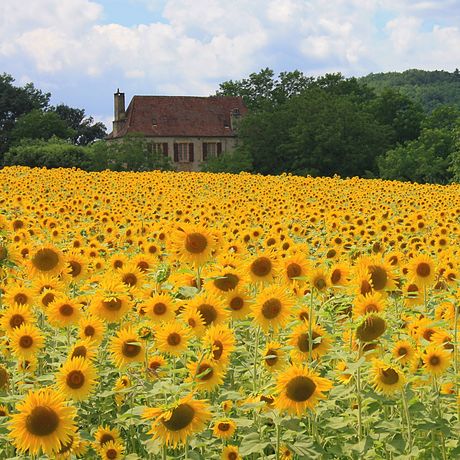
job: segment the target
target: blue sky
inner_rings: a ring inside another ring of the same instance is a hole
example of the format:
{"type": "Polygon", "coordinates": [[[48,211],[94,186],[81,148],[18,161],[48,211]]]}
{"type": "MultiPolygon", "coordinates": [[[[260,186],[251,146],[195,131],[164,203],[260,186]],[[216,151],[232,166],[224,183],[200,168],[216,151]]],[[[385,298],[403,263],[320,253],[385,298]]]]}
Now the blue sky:
{"type": "Polygon", "coordinates": [[[220,81],[243,78],[268,66],[276,72],[298,69],[309,75],[320,75],[326,72],[341,72],[347,76],[359,76],[372,72],[399,71],[411,68],[453,70],[460,65],[460,0],[231,0],[21,0],[1,0],[0,5],[0,72],[11,73],[19,85],[32,81],[38,88],[52,93],[52,102],[83,108],[89,114],[111,126],[114,93],[118,87],[126,93],[127,103],[134,94],[209,95],[217,91],[220,81]]]}

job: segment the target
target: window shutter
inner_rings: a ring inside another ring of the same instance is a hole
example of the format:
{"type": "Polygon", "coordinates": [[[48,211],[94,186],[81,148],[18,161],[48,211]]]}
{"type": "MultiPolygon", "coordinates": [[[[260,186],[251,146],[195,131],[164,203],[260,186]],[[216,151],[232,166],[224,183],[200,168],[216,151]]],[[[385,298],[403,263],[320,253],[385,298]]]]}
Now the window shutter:
{"type": "Polygon", "coordinates": [[[163,155],[168,156],[168,143],[166,142],[162,144],[163,151],[163,155]]]}
{"type": "Polygon", "coordinates": [[[223,143],[219,142],[217,144],[217,156],[220,156],[222,153],[222,144],[223,143]]]}
{"type": "Polygon", "coordinates": [[[178,162],[179,160],[178,144],[176,143],[174,143],[174,162],[178,162]]]}
{"type": "Polygon", "coordinates": [[[189,143],[189,162],[194,162],[194,145],[193,143],[189,143]]]}
{"type": "Polygon", "coordinates": [[[207,143],[203,142],[202,146],[203,160],[204,161],[208,160],[207,159],[207,147],[208,147],[207,143]]]}

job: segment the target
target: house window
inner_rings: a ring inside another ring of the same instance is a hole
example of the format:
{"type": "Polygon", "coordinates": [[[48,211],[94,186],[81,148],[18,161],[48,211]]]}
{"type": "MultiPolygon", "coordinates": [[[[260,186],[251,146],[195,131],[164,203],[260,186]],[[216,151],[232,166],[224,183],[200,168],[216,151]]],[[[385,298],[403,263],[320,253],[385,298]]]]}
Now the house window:
{"type": "Polygon", "coordinates": [[[194,143],[174,143],[174,162],[184,163],[185,162],[194,162],[194,143]]]}
{"type": "Polygon", "coordinates": [[[214,158],[218,156],[222,153],[222,143],[220,142],[204,142],[202,146],[203,157],[203,161],[205,161],[210,158],[214,158]]]}
{"type": "Polygon", "coordinates": [[[166,143],[153,143],[149,144],[148,149],[149,153],[159,155],[159,154],[168,155],[168,144],[166,143]]]}

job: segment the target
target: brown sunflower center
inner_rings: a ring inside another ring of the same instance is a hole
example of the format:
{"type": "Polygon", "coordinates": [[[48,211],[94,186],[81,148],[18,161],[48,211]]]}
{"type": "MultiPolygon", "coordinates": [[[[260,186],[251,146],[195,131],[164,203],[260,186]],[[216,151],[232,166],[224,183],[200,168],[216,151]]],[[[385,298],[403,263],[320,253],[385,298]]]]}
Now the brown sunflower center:
{"type": "Polygon", "coordinates": [[[231,425],[229,423],[225,422],[220,422],[218,425],[218,429],[223,432],[226,432],[230,430],[231,425]]]}
{"type": "Polygon", "coordinates": [[[70,436],[70,438],[68,442],[64,444],[61,445],[61,447],[58,452],[60,454],[64,454],[68,452],[69,452],[72,447],[74,440],[73,436],[70,436]]]}
{"type": "Polygon", "coordinates": [[[137,339],[133,339],[125,341],[124,340],[122,347],[122,353],[125,357],[132,358],[137,356],[141,351],[141,347],[139,344],[135,343],[137,339]]]}
{"type": "Polygon", "coordinates": [[[208,240],[203,234],[196,232],[187,235],[185,242],[185,249],[189,252],[193,254],[199,254],[203,253],[206,249],[208,245],[208,240]]]}
{"type": "Polygon", "coordinates": [[[164,304],[165,303],[159,302],[154,305],[153,310],[154,314],[158,315],[162,315],[166,313],[167,309],[166,305],[164,304]]]}
{"type": "Polygon", "coordinates": [[[92,337],[94,336],[96,332],[94,327],[90,325],[87,325],[84,329],[84,335],[87,337],[92,337]]]}
{"type": "Polygon", "coordinates": [[[7,256],[8,256],[8,252],[6,247],[2,245],[0,247],[0,261],[6,260],[7,256]]]}
{"type": "Polygon", "coordinates": [[[387,284],[388,278],[387,272],[386,272],[384,268],[375,265],[371,265],[368,269],[369,270],[373,286],[375,290],[381,290],[385,288],[387,284]]]}
{"type": "Polygon", "coordinates": [[[149,264],[145,261],[140,261],[137,263],[137,267],[141,272],[146,273],[149,268],[150,268],[149,264]]]}
{"type": "Polygon", "coordinates": [[[397,353],[399,356],[403,356],[407,355],[408,351],[406,347],[399,347],[397,351],[397,353]]]}
{"type": "Polygon", "coordinates": [[[49,292],[45,294],[42,299],[42,304],[47,307],[50,303],[54,301],[56,297],[54,293],[50,292],[49,292]]]}
{"type": "Polygon", "coordinates": [[[6,369],[2,367],[0,367],[0,388],[3,388],[6,384],[8,381],[8,373],[6,369]]]}
{"type": "Polygon", "coordinates": [[[85,377],[83,373],[79,370],[72,370],[67,376],[66,381],[67,385],[71,388],[74,389],[78,389],[82,387],[84,385],[85,381],[85,377]]]}
{"type": "Polygon", "coordinates": [[[228,273],[214,280],[214,286],[218,289],[225,292],[235,289],[239,281],[239,277],[236,275],[232,273],[228,273]]]}
{"type": "Polygon", "coordinates": [[[421,277],[426,277],[430,276],[431,272],[431,268],[429,264],[425,262],[422,262],[418,264],[416,270],[417,275],[421,277]]]}
{"type": "Polygon", "coordinates": [[[282,306],[281,302],[277,299],[275,297],[264,302],[262,306],[262,310],[261,311],[263,316],[267,319],[273,319],[277,317],[280,313],[282,308],[282,306]]]}
{"type": "Polygon", "coordinates": [[[57,428],[60,422],[58,414],[51,408],[46,406],[38,406],[34,407],[26,419],[26,425],[27,431],[33,435],[38,436],[47,436],[54,432],[57,428]]]}
{"type": "Polygon", "coordinates": [[[115,298],[108,301],[103,301],[102,303],[104,308],[110,311],[117,311],[121,309],[122,307],[122,302],[120,299],[116,298],[115,298]]]}
{"type": "Polygon", "coordinates": [[[233,297],[230,302],[229,304],[231,309],[235,311],[238,311],[242,309],[244,305],[244,300],[240,297],[233,297]]]}
{"type": "Polygon", "coordinates": [[[294,262],[293,262],[287,265],[286,272],[288,278],[291,279],[301,276],[302,270],[301,266],[298,264],[294,262]]]}
{"type": "Polygon", "coordinates": [[[19,341],[19,346],[24,349],[30,348],[33,344],[33,342],[34,342],[32,337],[28,335],[22,335],[19,341]]]}
{"type": "Polygon", "coordinates": [[[171,413],[171,417],[167,420],[162,420],[163,425],[170,431],[179,431],[185,428],[193,421],[195,414],[195,410],[190,404],[184,403],[173,409],[171,413]]]}
{"type": "Polygon", "coordinates": [[[233,452],[230,452],[227,456],[228,460],[237,460],[238,456],[237,453],[233,452]]]}
{"type": "Polygon", "coordinates": [[[380,379],[382,383],[388,385],[392,385],[396,384],[399,380],[399,375],[395,370],[391,368],[386,368],[388,369],[382,369],[381,372],[380,379]]]}
{"type": "Polygon", "coordinates": [[[440,356],[433,355],[435,356],[431,356],[429,360],[430,365],[434,366],[438,366],[440,364],[441,360],[439,357],[440,356]]]}
{"type": "Polygon", "coordinates": [[[101,436],[100,441],[100,445],[103,446],[107,443],[112,441],[113,443],[115,440],[115,439],[112,435],[108,433],[105,433],[101,436]]]}
{"type": "Polygon", "coordinates": [[[265,360],[267,365],[270,366],[274,366],[278,361],[278,354],[276,350],[272,349],[268,349],[265,356],[266,356],[265,360]]]}
{"type": "Polygon", "coordinates": [[[214,373],[213,367],[208,364],[201,364],[198,368],[196,373],[199,378],[199,380],[204,381],[211,379],[214,373]]]}
{"type": "Polygon", "coordinates": [[[170,333],[167,338],[167,343],[171,346],[176,346],[180,344],[181,342],[181,335],[176,332],[172,332],[174,333],[170,333]]]}
{"type": "Polygon", "coordinates": [[[260,277],[264,277],[270,274],[270,273],[272,269],[272,263],[269,258],[265,257],[260,257],[255,260],[252,263],[250,267],[251,272],[256,276],[260,277]]]}
{"type": "Polygon", "coordinates": [[[149,364],[149,369],[153,371],[157,371],[161,366],[161,363],[158,361],[151,361],[149,364]]]}
{"type": "Polygon", "coordinates": [[[364,309],[365,314],[371,313],[375,313],[379,311],[378,307],[374,304],[367,304],[364,309]]]}
{"type": "Polygon", "coordinates": [[[339,269],[334,269],[331,275],[331,282],[332,284],[336,284],[341,280],[342,276],[342,271],[339,269]]]}
{"type": "Polygon", "coordinates": [[[117,458],[117,450],[111,448],[106,451],[106,457],[111,460],[113,460],[117,458]]]}
{"type": "Polygon", "coordinates": [[[201,316],[202,316],[205,326],[209,326],[212,323],[217,319],[217,312],[214,306],[213,306],[209,304],[201,304],[197,309],[201,316]]]}
{"type": "Polygon", "coordinates": [[[297,376],[290,380],[286,387],[286,396],[291,400],[297,402],[303,402],[308,400],[314,393],[316,389],[316,385],[313,380],[305,376],[297,376]]]}
{"type": "Polygon", "coordinates": [[[37,251],[32,259],[32,263],[35,268],[41,271],[47,272],[52,270],[56,268],[59,263],[59,257],[57,253],[52,249],[48,248],[44,248],[37,251]]]}
{"type": "MultiPolygon", "coordinates": [[[[297,345],[300,351],[306,353],[309,351],[310,347],[309,338],[309,334],[307,333],[302,333],[304,334],[300,334],[297,340],[297,345]]],[[[312,349],[316,349],[321,344],[320,340],[319,342],[315,342],[316,339],[321,337],[321,335],[314,331],[312,333],[313,340],[312,343],[312,349]]]]}
{"type": "Polygon", "coordinates": [[[371,342],[379,337],[385,332],[386,328],[386,322],[378,316],[374,315],[366,319],[357,327],[356,332],[356,337],[363,342],[371,342]]]}
{"type": "Polygon", "coordinates": [[[22,315],[18,314],[14,314],[11,318],[10,317],[9,324],[11,328],[15,328],[21,326],[25,321],[24,317],[22,315]]]}
{"type": "Polygon", "coordinates": [[[67,317],[72,316],[74,309],[71,305],[67,304],[64,304],[60,306],[59,311],[61,315],[67,317]]]}
{"type": "Polygon", "coordinates": [[[315,279],[313,283],[314,287],[320,291],[326,287],[327,285],[325,278],[319,277],[315,279]]]}
{"type": "Polygon", "coordinates": [[[362,280],[360,287],[360,293],[363,295],[365,295],[371,292],[372,292],[372,287],[370,283],[366,280],[362,280]]]}
{"type": "Polygon", "coordinates": [[[82,265],[78,262],[74,260],[73,261],[69,261],[68,263],[70,267],[70,274],[72,277],[76,277],[80,275],[82,271],[82,265]]]}
{"type": "Polygon", "coordinates": [[[124,275],[122,279],[123,283],[131,287],[136,285],[138,281],[138,280],[135,274],[131,273],[128,273],[124,275]]]}
{"type": "Polygon", "coordinates": [[[84,357],[84,359],[87,355],[87,349],[85,346],[81,345],[82,346],[77,346],[75,347],[71,357],[84,357]]]}
{"type": "Polygon", "coordinates": [[[22,293],[19,293],[14,296],[14,300],[17,304],[21,305],[25,305],[26,304],[28,300],[28,296],[26,294],[22,293]]]}
{"type": "Polygon", "coordinates": [[[429,329],[425,329],[422,335],[423,335],[423,338],[428,341],[432,341],[431,340],[432,335],[436,332],[432,329],[428,328],[429,329]]]}
{"type": "Polygon", "coordinates": [[[213,355],[213,359],[217,361],[218,360],[220,359],[223,353],[224,347],[221,341],[219,340],[215,340],[213,343],[213,352],[212,350],[213,355]]]}

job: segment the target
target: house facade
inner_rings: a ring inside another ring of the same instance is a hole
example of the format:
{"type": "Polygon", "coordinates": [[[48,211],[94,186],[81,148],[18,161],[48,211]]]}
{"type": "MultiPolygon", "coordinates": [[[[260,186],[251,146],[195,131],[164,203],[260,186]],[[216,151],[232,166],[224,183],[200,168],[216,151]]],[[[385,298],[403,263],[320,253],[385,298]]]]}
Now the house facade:
{"type": "Polygon", "coordinates": [[[108,137],[109,141],[121,140],[128,134],[134,133],[141,134],[147,139],[149,150],[169,156],[178,171],[199,171],[199,165],[208,158],[220,156],[233,150],[237,144],[237,133],[239,120],[248,112],[241,97],[216,96],[204,97],[178,96],[134,96],[125,110],[125,95],[118,90],[114,95],[114,113],[113,130],[108,137]]]}

